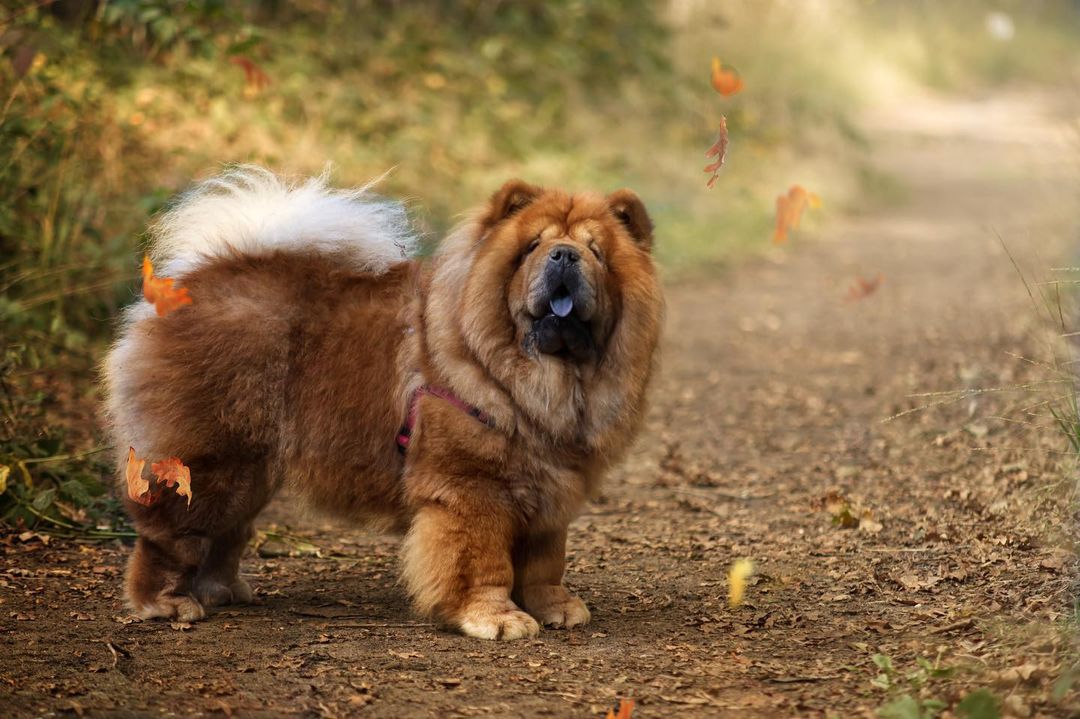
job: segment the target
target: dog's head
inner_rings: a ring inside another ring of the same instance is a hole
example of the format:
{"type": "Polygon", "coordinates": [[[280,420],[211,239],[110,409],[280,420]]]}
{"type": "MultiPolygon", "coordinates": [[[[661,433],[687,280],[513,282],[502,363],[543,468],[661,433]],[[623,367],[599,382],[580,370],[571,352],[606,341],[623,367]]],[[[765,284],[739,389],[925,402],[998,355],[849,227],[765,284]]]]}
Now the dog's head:
{"type": "Polygon", "coordinates": [[[636,398],[647,381],[658,338],[662,311],[661,293],[652,256],[653,224],[639,197],[627,189],[607,195],[544,189],[515,179],[496,192],[474,220],[447,241],[435,285],[446,294],[441,301],[453,301],[457,335],[487,375],[510,394],[516,404],[534,416],[556,414],[564,422],[570,412],[576,425],[586,421],[590,402],[606,402],[609,413],[616,414],[624,408],[611,405],[628,394],[636,398]],[[613,396],[596,397],[606,391],[613,396]]]}
{"type": "Polygon", "coordinates": [[[626,306],[624,285],[655,281],[651,255],[653,225],[639,197],[626,189],[605,197],[542,189],[520,181],[509,181],[493,196],[481,221],[485,236],[465,291],[480,303],[501,305],[514,329],[515,342],[526,357],[537,359],[541,354],[566,363],[599,363],[603,358],[614,329],[624,312],[642,310],[626,306]]]}

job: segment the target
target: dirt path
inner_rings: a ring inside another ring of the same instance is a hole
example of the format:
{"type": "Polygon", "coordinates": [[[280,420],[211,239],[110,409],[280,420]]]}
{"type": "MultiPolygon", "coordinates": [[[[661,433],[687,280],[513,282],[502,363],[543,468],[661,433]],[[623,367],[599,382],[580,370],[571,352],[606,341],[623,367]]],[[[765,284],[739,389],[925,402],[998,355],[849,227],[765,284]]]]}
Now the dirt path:
{"type": "Polygon", "coordinates": [[[866,716],[898,694],[872,686],[874,653],[887,654],[901,673],[915,670],[915,656],[937,657],[956,674],[932,681],[924,694],[952,702],[973,686],[989,687],[1014,716],[1068,716],[1080,703],[1052,704],[1049,685],[1061,674],[1071,561],[1055,544],[1067,533],[1053,454],[996,416],[1024,397],[987,395],[883,424],[880,419],[915,405],[911,393],[1017,383],[1034,371],[1007,352],[1030,353],[1031,305],[988,227],[994,227],[1026,256],[1075,230],[1075,149],[1043,101],[1016,97],[980,102],[919,102],[870,122],[877,163],[906,187],[903,203],[833,223],[729,275],[672,288],[665,366],[646,433],[631,459],[572,530],[569,581],[590,605],[595,621],[581,632],[547,631],[536,641],[495,645],[450,635],[416,622],[396,581],[394,541],[301,519],[281,500],[270,517],[319,547],[323,556],[278,556],[289,547],[272,540],[244,565],[263,605],[226,611],[187,631],[159,623],[128,623],[118,594],[124,549],[9,542],[0,579],[0,705],[21,714],[308,716],[437,717],[472,716],[600,717],[619,695],[638,700],[635,717],[710,716],[866,716]],[[727,608],[726,570],[731,560],[752,556],[759,570],[742,608],[727,608]],[[837,527],[822,501],[832,490],[873,515],[856,530],[837,527]],[[881,272],[882,288],[860,302],[843,301],[851,281],[881,272]]]}

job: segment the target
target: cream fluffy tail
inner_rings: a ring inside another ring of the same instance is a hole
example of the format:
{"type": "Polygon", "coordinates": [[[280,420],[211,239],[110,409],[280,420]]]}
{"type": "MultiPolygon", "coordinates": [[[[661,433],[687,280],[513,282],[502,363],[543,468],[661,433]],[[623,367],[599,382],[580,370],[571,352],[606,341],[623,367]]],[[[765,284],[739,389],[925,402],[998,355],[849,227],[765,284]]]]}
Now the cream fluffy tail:
{"type": "Polygon", "coordinates": [[[358,271],[383,273],[389,266],[413,256],[417,242],[402,204],[377,198],[370,191],[371,184],[353,190],[334,190],[327,186],[327,174],[292,184],[264,168],[243,164],[199,184],[187,193],[152,226],[151,256],[160,275],[179,278],[212,259],[234,253],[257,255],[275,251],[311,251],[333,254],[358,271]]]}

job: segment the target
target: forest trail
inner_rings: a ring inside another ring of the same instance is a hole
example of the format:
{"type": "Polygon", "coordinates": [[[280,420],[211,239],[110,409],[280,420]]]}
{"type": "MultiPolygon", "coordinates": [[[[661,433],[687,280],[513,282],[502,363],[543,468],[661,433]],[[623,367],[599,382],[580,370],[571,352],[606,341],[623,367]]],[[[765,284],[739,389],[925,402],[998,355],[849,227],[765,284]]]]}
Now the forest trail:
{"type": "Polygon", "coordinates": [[[1067,648],[1057,629],[1065,613],[1072,561],[1060,547],[1068,532],[1054,456],[1039,439],[996,417],[1027,400],[1022,396],[989,393],[881,422],[920,403],[913,393],[1011,385],[1031,379],[1038,370],[1012,355],[1037,356],[1031,341],[1034,310],[995,232],[1031,266],[1046,269],[1076,228],[1077,147],[1048,97],[1011,95],[979,100],[918,99],[866,119],[874,166],[897,181],[903,198],[802,230],[787,245],[712,278],[670,285],[665,359],[646,429],[630,459],[570,530],[568,582],[592,608],[593,623],[578,631],[547,630],[533,642],[487,643],[440,631],[414,618],[396,581],[396,540],[302,518],[282,499],[267,517],[320,550],[271,538],[242,568],[262,603],[223,610],[189,630],[158,622],[126,623],[120,579],[127,549],[65,543],[10,546],[0,581],[0,703],[18,712],[116,716],[201,712],[208,716],[601,717],[619,696],[638,701],[635,718],[867,716],[899,694],[872,686],[874,653],[887,654],[902,675],[923,655],[958,670],[952,678],[932,681],[924,694],[952,702],[970,687],[990,687],[1014,715],[1066,716],[1080,706],[1047,703],[1067,648]],[[727,607],[727,568],[739,557],[751,557],[758,567],[743,607],[727,607]],[[867,298],[847,301],[849,285],[881,273],[884,282],[867,298]],[[859,529],[836,526],[837,496],[846,499],[859,529]]]}

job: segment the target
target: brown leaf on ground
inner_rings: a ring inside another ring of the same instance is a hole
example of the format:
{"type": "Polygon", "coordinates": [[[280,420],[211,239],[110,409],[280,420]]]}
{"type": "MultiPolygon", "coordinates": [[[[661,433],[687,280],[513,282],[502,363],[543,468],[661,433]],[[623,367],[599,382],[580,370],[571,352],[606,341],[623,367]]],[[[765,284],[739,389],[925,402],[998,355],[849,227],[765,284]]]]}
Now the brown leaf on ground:
{"type": "Polygon", "coordinates": [[[873,534],[880,532],[884,526],[873,518],[873,512],[869,509],[857,506],[837,490],[834,489],[813,501],[811,505],[814,509],[827,512],[831,517],[832,524],[842,529],[858,529],[863,532],[873,534]]]}

